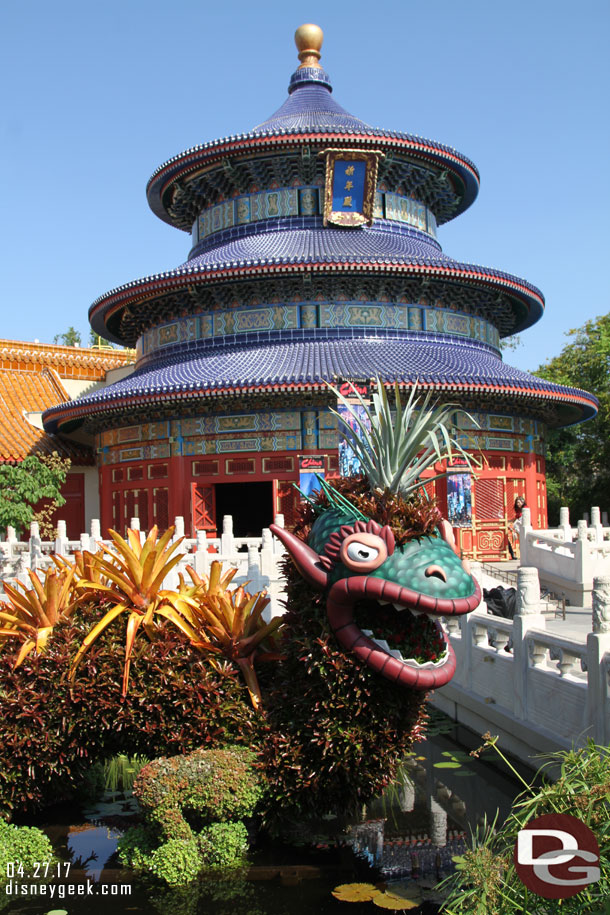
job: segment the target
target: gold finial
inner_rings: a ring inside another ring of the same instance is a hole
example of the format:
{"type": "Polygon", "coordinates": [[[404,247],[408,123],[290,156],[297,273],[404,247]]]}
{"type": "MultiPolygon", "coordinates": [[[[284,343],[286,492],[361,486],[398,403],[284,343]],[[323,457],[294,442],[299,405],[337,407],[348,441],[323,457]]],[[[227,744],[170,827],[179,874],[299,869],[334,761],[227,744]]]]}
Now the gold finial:
{"type": "Polygon", "coordinates": [[[318,62],[321,56],[320,51],[323,40],[323,32],[321,28],[314,24],[303,24],[295,31],[295,42],[299,52],[298,57],[301,62],[298,70],[305,67],[322,68],[318,62]]]}

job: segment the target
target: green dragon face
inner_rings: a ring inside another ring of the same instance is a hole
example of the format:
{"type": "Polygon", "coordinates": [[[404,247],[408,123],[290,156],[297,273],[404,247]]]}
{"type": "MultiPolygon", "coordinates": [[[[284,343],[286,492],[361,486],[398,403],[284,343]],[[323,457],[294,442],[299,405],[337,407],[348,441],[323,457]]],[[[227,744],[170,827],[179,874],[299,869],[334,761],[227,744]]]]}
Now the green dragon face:
{"type": "Polygon", "coordinates": [[[300,572],[310,583],[327,592],[327,614],[330,625],[341,644],[378,673],[401,684],[424,690],[438,688],[449,681],[455,671],[455,656],[441,623],[441,617],[471,612],[481,601],[480,587],[466,569],[446,538],[446,524],[441,525],[438,536],[423,536],[397,548],[391,528],[370,520],[354,520],[353,516],[332,507],[323,512],[313,524],[307,543],[273,524],[272,530],[283,542],[300,572]]]}

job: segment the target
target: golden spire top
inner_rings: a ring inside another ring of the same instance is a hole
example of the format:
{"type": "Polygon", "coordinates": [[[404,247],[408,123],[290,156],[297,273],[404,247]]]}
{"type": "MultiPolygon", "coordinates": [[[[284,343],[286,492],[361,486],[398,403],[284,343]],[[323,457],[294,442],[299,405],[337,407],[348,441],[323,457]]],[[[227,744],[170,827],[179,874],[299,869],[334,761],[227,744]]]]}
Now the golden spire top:
{"type": "Polygon", "coordinates": [[[314,24],[303,24],[295,31],[295,42],[299,52],[298,57],[301,62],[298,70],[305,67],[322,69],[318,61],[321,55],[320,50],[323,40],[323,32],[321,28],[314,24]]]}

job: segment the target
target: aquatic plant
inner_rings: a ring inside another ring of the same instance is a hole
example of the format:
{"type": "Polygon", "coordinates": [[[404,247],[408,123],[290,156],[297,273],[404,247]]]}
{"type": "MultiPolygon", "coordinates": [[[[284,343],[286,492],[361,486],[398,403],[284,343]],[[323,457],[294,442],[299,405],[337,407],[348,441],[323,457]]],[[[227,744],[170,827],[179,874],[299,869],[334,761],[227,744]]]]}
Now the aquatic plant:
{"type": "Polygon", "coordinates": [[[441,910],[448,915],[508,915],[526,912],[563,915],[602,912],[610,894],[610,747],[596,745],[590,740],[584,747],[550,754],[531,785],[525,782],[497,745],[497,737],[485,735],[484,747],[492,747],[524,785],[524,790],[515,800],[508,818],[497,832],[491,823],[471,837],[471,847],[462,855],[454,859],[457,870],[436,887],[446,896],[441,910]],[[567,814],[577,818],[592,830],[599,844],[601,878],[570,898],[558,900],[544,899],[530,892],[517,875],[514,860],[514,848],[518,833],[530,820],[549,813],[567,814]],[[557,777],[540,779],[550,769],[557,777]]]}

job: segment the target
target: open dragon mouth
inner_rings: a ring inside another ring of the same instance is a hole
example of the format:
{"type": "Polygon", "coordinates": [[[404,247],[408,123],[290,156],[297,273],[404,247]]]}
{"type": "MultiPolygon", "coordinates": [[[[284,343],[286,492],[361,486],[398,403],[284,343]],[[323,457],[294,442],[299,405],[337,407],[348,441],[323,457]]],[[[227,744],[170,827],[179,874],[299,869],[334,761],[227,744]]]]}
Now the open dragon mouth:
{"type": "Polygon", "coordinates": [[[357,576],[339,580],[330,590],[327,601],[328,619],[339,641],[370,667],[385,677],[417,689],[428,690],[442,686],[451,679],[455,671],[456,658],[440,621],[441,616],[459,615],[469,612],[480,604],[481,594],[477,583],[472,596],[457,599],[437,598],[415,592],[383,579],[366,576],[357,576]]]}
{"type": "Polygon", "coordinates": [[[399,660],[421,667],[439,665],[447,661],[447,649],[440,618],[432,618],[423,612],[413,611],[406,607],[368,600],[356,601],[354,608],[354,621],[363,633],[383,649],[399,660]]]}

